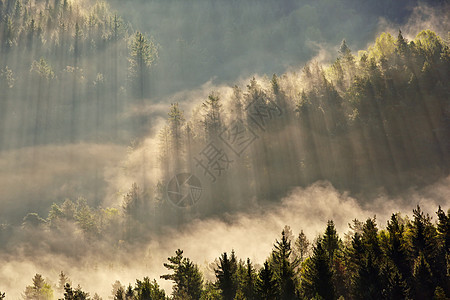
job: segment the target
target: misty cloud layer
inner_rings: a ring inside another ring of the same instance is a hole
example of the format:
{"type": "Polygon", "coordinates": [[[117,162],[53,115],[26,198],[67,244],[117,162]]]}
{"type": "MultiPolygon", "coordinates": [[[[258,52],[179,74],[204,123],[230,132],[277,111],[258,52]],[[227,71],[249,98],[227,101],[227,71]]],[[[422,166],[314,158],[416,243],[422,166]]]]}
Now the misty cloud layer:
{"type": "MultiPolygon", "coordinates": [[[[123,284],[133,283],[135,279],[144,277],[157,278],[168,271],[161,264],[179,248],[184,250],[185,255],[197,263],[205,274],[206,279],[212,279],[214,275],[210,265],[222,253],[234,249],[237,256],[243,259],[249,257],[256,265],[261,265],[270,252],[275,241],[286,224],[290,226],[295,237],[302,229],[311,241],[324,231],[327,220],[334,220],[336,227],[341,238],[345,239],[344,235],[349,229],[347,224],[356,218],[363,221],[376,215],[377,224],[383,229],[392,212],[399,212],[404,216],[411,215],[412,209],[418,204],[436,220],[435,213],[438,206],[450,207],[450,178],[446,178],[432,185],[419,190],[413,189],[400,198],[390,198],[381,196],[371,203],[361,206],[358,200],[338,191],[326,182],[318,182],[306,188],[295,188],[277,205],[256,207],[252,213],[240,213],[202,220],[197,220],[176,228],[166,228],[159,234],[155,234],[148,240],[143,240],[131,249],[112,249],[107,245],[98,245],[95,250],[83,244],[90,242],[71,236],[59,243],[66,244],[65,249],[49,253],[47,247],[52,241],[48,236],[27,253],[22,247],[18,246],[14,252],[1,255],[0,281],[3,289],[8,291],[8,299],[14,299],[19,297],[25,286],[29,284],[35,273],[40,273],[55,284],[61,270],[68,274],[74,284],[80,284],[84,290],[92,293],[97,292],[105,299],[110,295],[114,281],[118,280],[123,284]],[[71,256],[68,251],[80,252],[81,256],[71,256]],[[117,254],[111,256],[112,251],[117,254]]],[[[162,280],[158,280],[168,293],[171,285],[162,280]]]]}
{"type": "Polygon", "coordinates": [[[280,74],[293,66],[302,66],[324,48],[334,57],[337,52],[337,47],[344,38],[354,50],[364,48],[379,32],[387,29],[387,24],[391,25],[394,32],[401,28],[404,31],[411,32],[436,26],[440,28],[439,33],[446,34],[448,29],[448,17],[443,10],[433,8],[441,2],[435,1],[420,2],[416,1],[372,1],[364,2],[351,0],[335,1],[300,1],[294,0],[272,1],[213,1],[209,0],[189,1],[118,1],[112,0],[111,5],[123,14],[126,19],[132,20],[133,28],[144,30],[154,37],[161,48],[160,56],[154,71],[154,79],[158,83],[151,86],[156,97],[165,96],[169,93],[198,86],[212,79],[214,83],[234,85],[237,81],[255,74],[280,74]]]}
{"type": "MultiPolygon", "coordinates": [[[[316,61],[326,66],[334,61],[340,43],[345,38],[354,54],[372,44],[377,34],[386,30],[396,35],[400,27],[410,41],[421,29],[433,29],[447,40],[450,23],[446,10],[432,8],[441,1],[429,1],[428,5],[420,5],[414,1],[386,1],[365,3],[355,0],[331,1],[155,1],[126,1],[110,0],[110,6],[122,15],[131,29],[143,31],[158,44],[159,58],[151,69],[148,98],[138,101],[126,97],[127,82],[119,82],[115,101],[107,80],[105,86],[94,68],[86,70],[80,81],[85,85],[89,97],[78,102],[62,92],[78,90],[68,70],[56,74],[65,80],[46,99],[44,88],[40,111],[2,91],[0,107],[0,213],[0,242],[8,241],[0,245],[0,291],[7,291],[7,299],[19,298],[35,273],[40,273],[55,284],[61,269],[75,282],[91,293],[97,292],[106,300],[116,279],[127,285],[145,276],[157,279],[166,272],[162,264],[178,247],[200,267],[208,280],[214,275],[210,265],[222,252],[234,249],[238,257],[248,257],[259,265],[266,258],[284,226],[289,225],[296,236],[302,229],[312,241],[324,229],[327,220],[333,219],[341,236],[348,230],[348,222],[355,218],[362,220],[376,215],[378,225],[383,228],[392,211],[410,215],[417,203],[433,217],[439,205],[446,209],[450,206],[450,177],[430,166],[432,176],[421,185],[406,182],[393,196],[376,182],[366,194],[365,186],[357,186],[355,194],[347,191],[356,184],[342,177],[316,181],[316,177],[307,178],[305,186],[299,187],[293,179],[267,197],[243,194],[233,188],[234,181],[241,181],[237,175],[228,182],[233,210],[226,210],[211,197],[208,217],[203,216],[203,207],[185,210],[168,209],[168,213],[153,219],[177,216],[170,226],[159,227],[155,232],[147,231],[127,246],[123,240],[118,225],[100,240],[90,239],[72,221],[63,223],[57,232],[41,225],[29,228],[22,224],[27,213],[36,213],[43,219],[47,218],[52,202],[62,206],[65,199],[85,198],[90,207],[101,209],[111,207],[122,213],[123,200],[134,182],[154,200],[163,173],[160,162],[160,130],[165,126],[170,103],[179,102],[187,119],[202,116],[199,108],[213,89],[224,99],[224,110],[230,110],[234,83],[244,89],[254,75],[263,88],[270,88],[269,75],[287,72],[282,81],[283,87],[297,97],[308,84],[299,80],[303,65],[316,61]],[[108,102],[103,106],[98,104],[101,97],[108,102]]],[[[258,181],[264,175],[253,170],[252,186],[265,185],[258,181]]],[[[126,49],[122,49],[125,58],[119,65],[124,79],[127,71],[126,49]]],[[[37,95],[19,90],[15,96],[31,99],[37,95]]],[[[214,187],[205,184],[204,198],[213,195],[214,187]]],[[[102,70],[108,79],[114,66],[107,64],[102,70]]],[[[168,293],[171,284],[159,280],[168,293]]],[[[287,136],[296,128],[286,128],[282,135],[287,136]]],[[[15,52],[9,57],[10,61],[20,60],[15,52]]],[[[88,66],[96,58],[89,58],[83,62],[88,66]]],[[[260,141],[255,150],[265,148],[260,141]]],[[[255,167],[261,166],[260,161],[253,161],[255,167]]],[[[274,185],[281,186],[281,176],[274,185]]],[[[34,78],[32,88],[39,86],[34,78]]],[[[31,74],[27,66],[22,72],[31,74]]],[[[301,149],[300,141],[293,141],[301,149]]],[[[274,136],[267,135],[265,141],[274,136]]]]}

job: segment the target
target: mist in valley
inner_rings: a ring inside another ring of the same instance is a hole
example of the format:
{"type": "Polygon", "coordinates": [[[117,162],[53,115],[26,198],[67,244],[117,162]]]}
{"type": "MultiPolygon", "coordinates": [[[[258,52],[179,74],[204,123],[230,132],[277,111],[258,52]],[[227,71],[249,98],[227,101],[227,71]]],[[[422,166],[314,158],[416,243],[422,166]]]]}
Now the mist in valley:
{"type": "MultiPolygon", "coordinates": [[[[6,299],[28,298],[26,288],[38,272],[54,293],[44,299],[65,297],[57,279],[62,271],[92,297],[112,298],[113,283],[118,280],[126,287],[147,276],[155,280],[170,296],[173,284],[159,277],[168,271],[162,264],[179,249],[197,265],[203,277],[205,300],[220,289],[207,284],[215,282],[220,254],[234,250],[239,259],[250,258],[256,271],[261,269],[280,238],[280,232],[289,233],[294,255],[299,255],[296,238],[302,231],[311,243],[310,257],[332,219],[345,249],[351,249],[356,230],[354,220],[374,219],[381,233],[396,212],[406,229],[404,240],[408,242],[417,220],[417,205],[432,217],[431,223],[444,222],[450,199],[450,183],[449,20],[446,2],[384,1],[362,3],[355,1],[171,1],[78,1],[0,0],[0,292],[6,292],[6,299]],[[435,213],[441,206],[445,217],[435,213]]],[[[303,287],[306,267],[298,267],[298,294],[309,300],[308,288],[303,287]]],[[[433,277],[433,292],[443,283],[449,280],[433,277]]],[[[187,296],[174,290],[174,299],[192,299],[187,296]]],[[[411,254],[411,266],[417,266],[418,254],[411,254]]],[[[436,241],[445,235],[437,224],[436,241]]],[[[430,263],[433,268],[442,257],[437,254],[430,263]]]]}

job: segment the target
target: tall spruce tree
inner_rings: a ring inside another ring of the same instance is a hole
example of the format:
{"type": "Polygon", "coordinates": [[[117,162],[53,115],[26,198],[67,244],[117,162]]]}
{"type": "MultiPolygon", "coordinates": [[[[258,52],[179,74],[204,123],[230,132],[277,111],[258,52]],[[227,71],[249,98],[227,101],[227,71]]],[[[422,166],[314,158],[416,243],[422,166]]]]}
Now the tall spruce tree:
{"type": "Polygon", "coordinates": [[[235,297],[237,290],[238,284],[236,274],[237,276],[237,263],[234,251],[232,251],[230,259],[225,251],[219,258],[219,261],[215,270],[215,274],[217,279],[216,283],[221,291],[222,296],[224,300],[231,300],[235,297]]]}
{"type": "Polygon", "coordinates": [[[153,41],[148,39],[142,32],[137,32],[131,42],[130,49],[129,59],[130,65],[130,76],[132,80],[133,85],[132,87],[134,96],[141,99],[145,96],[147,91],[145,87],[148,86],[149,73],[149,69],[157,57],[157,48],[153,41]]]}
{"type": "Polygon", "coordinates": [[[290,258],[292,253],[291,246],[291,242],[288,238],[286,228],[282,232],[280,241],[276,240],[274,247],[272,251],[271,260],[271,266],[274,271],[278,284],[280,296],[281,299],[296,299],[296,289],[295,270],[299,263],[298,259],[291,262],[290,258]]]}
{"type": "Polygon", "coordinates": [[[257,285],[257,293],[259,298],[263,300],[273,300],[277,299],[278,293],[278,286],[272,270],[268,261],[265,260],[263,268],[259,271],[257,285]]]}
{"type": "Polygon", "coordinates": [[[170,263],[164,263],[164,266],[170,271],[174,273],[160,276],[162,278],[166,280],[172,280],[174,283],[172,295],[173,299],[177,299],[196,300],[200,299],[202,293],[203,281],[202,275],[199,270],[196,264],[195,264],[189,259],[183,257],[183,251],[179,249],[175,252],[176,255],[168,258],[170,263]]]}
{"type": "Polygon", "coordinates": [[[319,238],[316,243],[313,249],[313,253],[311,257],[307,259],[301,273],[301,291],[304,297],[310,299],[319,296],[326,300],[334,299],[335,293],[332,278],[333,275],[329,261],[329,256],[327,252],[323,247],[323,243],[321,238],[319,238]]]}

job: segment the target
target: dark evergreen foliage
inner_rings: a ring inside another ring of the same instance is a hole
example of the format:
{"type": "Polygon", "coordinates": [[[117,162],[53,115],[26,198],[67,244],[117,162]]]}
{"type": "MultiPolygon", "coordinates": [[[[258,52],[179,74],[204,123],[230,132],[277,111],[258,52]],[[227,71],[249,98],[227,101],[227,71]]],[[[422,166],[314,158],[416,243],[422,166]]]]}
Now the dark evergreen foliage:
{"type": "MultiPolygon", "coordinates": [[[[435,222],[417,206],[413,211],[413,218],[403,217],[394,212],[384,228],[378,228],[374,218],[368,218],[364,223],[354,219],[345,243],[340,239],[332,220],[328,221],[323,234],[314,241],[312,253],[305,255],[303,262],[290,247],[290,238],[292,234],[288,225],[283,229],[280,240],[275,240],[272,252],[261,267],[254,266],[250,260],[238,260],[234,251],[230,254],[223,252],[216,262],[215,273],[216,281],[203,283],[203,275],[196,264],[183,256],[183,251],[179,249],[163,264],[171,273],[160,277],[174,282],[171,296],[167,297],[156,281],[146,277],[142,280],[137,280],[135,285],[122,286],[118,280],[113,285],[112,297],[117,300],[154,300],[175,299],[179,300],[234,299],[262,300],[303,299],[382,299],[446,299],[449,295],[448,287],[450,282],[448,275],[449,263],[444,234],[447,216],[440,206],[436,213],[439,219],[435,222]]],[[[33,277],[32,285],[27,286],[24,293],[24,299],[50,300],[53,296],[53,289],[39,273],[33,277]]],[[[89,293],[83,291],[79,285],[75,290],[71,286],[70,279],[61,271],[59,285],[65,285],[63,290],[57,289],[58,294],[65,296],[61,299],[89,299],[89,293]]],[[[310,244],[306,238],[302,236],[303,244],[310,244]]],[[[99,296],[94,294],[93,300],[99,296]]],[[[5,296],[0,293],[0,298],[5,296]]]]}

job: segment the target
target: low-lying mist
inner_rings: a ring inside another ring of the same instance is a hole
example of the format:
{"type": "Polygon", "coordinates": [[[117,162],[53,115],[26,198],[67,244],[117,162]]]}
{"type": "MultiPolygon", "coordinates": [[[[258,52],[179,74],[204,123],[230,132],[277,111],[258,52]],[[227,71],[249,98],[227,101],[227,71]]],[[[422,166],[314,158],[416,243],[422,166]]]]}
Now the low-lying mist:
{"type": "Polygon", "coordinates": [[[409,216],[417,204],[434,218],[439,205],[446,211],[450,206],[450,161],[449,42],[448,4],[437,1],[300,1],[124,1],[92,2],[25,1],[29,6],[14,9],[14,1],[0,1],[0,204],[0,292],[7,292],[7,299],[19,299],[35,274],[40,272],[55,289],[61,270],[88,292],[109,299],[115,279],[126,285],[146,276],[157,279],[169,295],[171,284],[158,278],[167,271],[162,264],[179,248],[200,267],[207,281],[214,278],[213,262],[224,252],[235,250],[239,258],[249,257],[258,267],[264,262],[285,225],[290,226],[295,237],[302,229],[311,241],[324,231],[327,220],[333,220],[342,240],[353,219],[363,220],[374,216],[381,229],[394,211],[409,216]],[[239,152],[229,149],[209,171],[201,168],[200,160],[210,142],[226,149],[224,134],[238,121],[255,134],[255,139],[239,152]],[[187,172],[197,175],[202,186],[196,205],[176,205],[167,193],[173,176],[187,172]],[[248,107],[257,102],[266,110],[265,123],[258,123],[248,107]],[[138,53],[147,55],[139,66],[138,53]]]}
{"type": "Polygon", "coordinates": [[[198,264],[205,275],[205,279],[213,280],[214,274],[211,265],[220,254],[234,249],[238,257],[244,258],[249,257],[256,265],[261,265],[270,252],[285,225],[290,226],[295,237],[302,229],[311,241],[324,231],[327,220],[334,220],[336,227],[341,238],[345,239],[344,234],[349,231],[348,225],[355,218],[363,221],[374,216],[380,228],[384,228],[392,212],[400,212],[402,216],[411,215],[412,210],[417,204],[435,220],[435,213],[439,205],[445,208],[450,206],[450,177],[429,186],[418,190],[412,189],[400,197],[392,198],[381,196],[366,205],[360,205],[361,199],[353,198],[337,190],[327,182],[318,182],[306,188],[295,188],[276,205],[255,206],[252,212],[231,214],[226,214],[216,218],[199,219],[181,226],[163,228],[160,233],[153,233],[131,245],[119,244],[114,246],[84,239],[71,229],[55,240],[54,233],[41,231],[36,228],[27,234],[27,239],[22,240],[18,237],[13,249],[1,254],[0,280],[2,289],[8,292],[8,299],[18,298],[35,273],[39,273],[56,285],[59,273],[64,270],[75,286],[79,284],[92,295],[96,292],[105,299],[111,296],[112,284],[117,280],[126,285],[146,276],[154,278],[170,293],[170,284],[158,278],[167,271],[162,264],[179,248],[184,250],[185,255],[198,264]]]}

